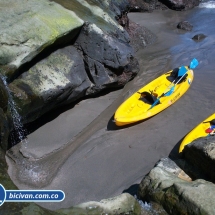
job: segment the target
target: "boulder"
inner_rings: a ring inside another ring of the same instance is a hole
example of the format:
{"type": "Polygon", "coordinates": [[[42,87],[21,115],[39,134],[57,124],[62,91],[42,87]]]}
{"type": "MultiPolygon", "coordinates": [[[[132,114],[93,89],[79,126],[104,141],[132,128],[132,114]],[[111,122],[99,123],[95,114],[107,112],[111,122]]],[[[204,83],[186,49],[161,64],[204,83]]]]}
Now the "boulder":
{"type": "Polygon", "coordinates": [[[191,143],[185,146],[185,147],[183,151],[184,159],[188,162],[195,168],[199,170],[203,175],[202,177],[207,180],[212,182],[215,183],[215,138],[214,136],[210,136],[206,138],[199,138],[195,140],[191,143]]]}
{"type": "Polygon", "coordinates": [[[178,29],[181,29],[187,31],[192,31],[193,26],[187,21],[181,21],[183,22],[179,22],[177,26],[178,29]]]}
{"type": "Polygon", "coordinates": [[[23,119],[22,118],[23,123],[27,123],[32,121],[36,119],[48,111],[56,107],[67,104],[76,100],[85,95],[86,90],[90,87],[91,83],[85,71],[84,63],[81,55],[74,46],[67,46],[52,53],[48,56],[42,60],[37,63],[19,77],[9,84],[9,87],[12,94],[15,102],[19,108],[19,112],[23,119]]]}
{"type": "Polygon", "coordinates": [[[192,39],[198,42],[199,41],[201,41],[206,38],[206,35],[202,34],[198,34],[194,36],[193,35],[192,39]]]}
{"type": "Polygon", "coordinates": [[[189,177],[174,162],[167,158],[157,163],[155,167],[147,174],[141,182],[139,187],[138,194],[139,198],[145,201],[152,201],[162,205],[169,215],[173,215],[190,214],[197,215],[204,214],[211,215],[215,214],[215,208],[211,206],[214,204],[215,186],[213,183],[200,179],[191,182],[189,177]],[[180,177],[181,173],[183,173],[183,177],[180,177]]]}
{"type": "Polygon", "coordinates": [[[134,58],[134,54],[133,49],[129,44],[119,40],[119,39],[108,34],[103,31],[94,24],[88,24],[83,27],[80,35],[76,41],[75,46],[83,53],[84,59],[86,63],[86,71],[93,85],[87,90],[86,95],[94,94],[106,88],[118,87],[123,86],[138,73],[139,69],[137,60],[134,58]]]}
{"type": "Polygon", "coordinates": [[[64,7],[70,10],[75,12],[79,17],[87,23],[95,24],[95,25],[103,31],[108,34],[117,36],[117,38],[124,41],[125,42],[129,42],[129,36],[125,29],[121,26],[119,24],[117,21],[116,16],[120,16],[122,12],[123,11],[127,8],[129,3],[128,0],[115,0],[117,1],[109,0],[104,1],[78,0],[72,0],[74,1],[66,0],[63,1],[59,0],[53,0],[56,2],[60,4],[64,7]]]}
{"type": "Polygon", "coordinates": [[[67,209],[61,209],[56,211],[60,213],[61,214],[74,214],[89,215],[87,214],[99,215],[103,214],[114,215],[128,214],[137,215],[141,215],[141,208],[139,204],[135,198],[129,194],[128,193],[124,193],[120,195],[115,197],[103,200],[99,202],[92,201],[85,203],[83,203],[67,209]]]}
{"type": "Polygon", "coordinates": [[[56,43],[64,43],[72,40],[78,33],[84,22],[74,12],[67,10],[58,4],[43,0],[36,1],[38,0],[27,1],[23,0],[15,1],[10,0],[8,1],[1,1],[0,6],[1,10],[0,17],[0,26],[1,30],[0,37],[0,65],[9,67],[5,75],[9,77],[14,77],[20,72],[18,68],[27,62],[31,61],[36,56],[48,47],[56,43]]]}

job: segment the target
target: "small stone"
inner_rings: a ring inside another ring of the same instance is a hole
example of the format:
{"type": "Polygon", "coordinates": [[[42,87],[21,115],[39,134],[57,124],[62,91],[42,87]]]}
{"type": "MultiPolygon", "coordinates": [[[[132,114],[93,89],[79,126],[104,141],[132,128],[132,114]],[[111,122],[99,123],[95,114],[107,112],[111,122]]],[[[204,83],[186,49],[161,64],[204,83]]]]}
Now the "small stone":
{"type": "Polygon", "coordinates": [[[183,22],[179,22],[177,26],[178,29],[180,29],[188,31],[192,31],[193,26],[187,21],[181,21],[183,22]]]}
{"type": "Polygon", "coordinates": [[[203,40],[206,36],[203,34],[199,34],[195,35],[192,39],[196,41],[200,41],[203,40]]]}

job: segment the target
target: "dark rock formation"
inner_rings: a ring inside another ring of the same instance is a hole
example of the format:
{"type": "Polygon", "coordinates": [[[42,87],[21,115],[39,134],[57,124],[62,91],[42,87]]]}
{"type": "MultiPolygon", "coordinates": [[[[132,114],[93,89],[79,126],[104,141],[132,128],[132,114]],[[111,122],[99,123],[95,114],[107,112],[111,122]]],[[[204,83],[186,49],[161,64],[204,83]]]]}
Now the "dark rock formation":
{"type": "Polygon", "coordinates": [[[129,20],[128,15],[127,17],[128,10],[124,11],[126,12],[120,13],[122,14],[116,17],[116,18],[119,24],[125,28],[128,33],[130,37],[130,44],[134,49],[135,53],[136,52],[141,48],[145,48],[146,46],[155,42],[157,38],[156,37],[151,31],[144,27],[140,26],[140,25],[129,20]]]}
{"type": "Polygon", "coordinates": [[[204,179],[205,179],[214,183],[215,183],[215,138],[214,136],[210,136],[207,138],[200,138],[185,146],[183,153],[186,161],[196,168],[204,175],[204,179]]]}
{"type": "Polygon", "coordinates": [[[199,41],[203,40],[206,36],[203,34],[199,34],[195,35],[192,39],[198,42],[199,41]]]}
{"type": "Polygon", "coordinates": [[[186,10],[194,8],[194,7],[199,5],[200,1],[201,0],[158,0],[169,8],[173,10],[182,11],[182,10],[186,10]]]}
{"type": "Polygon", "coordinates": [[[93,94],[100,91],[105,88],[115,87],[122,86],[126,83],[137,74],[138,70],[139,69],[135,66],[139,63],[134,59],[134,55],[132,47],[124,42],[117,39],[117,37],[111,36],[107,34],[103,31],[93,24],[89,24],[84,26],[78,39],[76,40],[75,45],[83,54],[87,73],[93,85],[87,90],[86,95],[93,94]]]}
{"type": "Polygon", "coordinates": [[[177,28],[180,29],[187,31],[192,31],[193,26],[187,21],[183,21],[179,23],[178,22],[177,28]]]}

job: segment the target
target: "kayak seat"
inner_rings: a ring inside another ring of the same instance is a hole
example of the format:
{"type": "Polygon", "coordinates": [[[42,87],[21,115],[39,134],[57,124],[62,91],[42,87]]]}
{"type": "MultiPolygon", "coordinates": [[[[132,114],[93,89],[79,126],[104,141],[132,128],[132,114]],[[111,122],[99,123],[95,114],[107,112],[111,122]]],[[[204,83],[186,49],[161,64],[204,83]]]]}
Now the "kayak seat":
{"type": "Polygon", "coordinates": [[[215,119],[214,119],[210,121],[211,126],[212,125],[215,125],[215,119]]]}
{"type": "Polygon", "coordinates": [[[179,68],[175,68],[175,70],[174,68],[170,74],[171,75],[166,78],[171,82],[173,82],[175,80],[174,84],[175,83],[177,83],[178,81],[179,84],[185,81],[186,81],[188,74],[185,74],[181,80],[180,81],[178,80],[182,77],[180,76],[178,76],[179,68]]]}
{"type": "MultiPolygon", "coordinates": [[[[145,103],[152,105],[157,99],[158,98],[151,93],[146,91],[143,92],[140,92],[141,96],[140,96],[139,100],[143,101],[145,103]]],[[[160,104],[160,100],[159,102],[155,105],[160,104]]]]}

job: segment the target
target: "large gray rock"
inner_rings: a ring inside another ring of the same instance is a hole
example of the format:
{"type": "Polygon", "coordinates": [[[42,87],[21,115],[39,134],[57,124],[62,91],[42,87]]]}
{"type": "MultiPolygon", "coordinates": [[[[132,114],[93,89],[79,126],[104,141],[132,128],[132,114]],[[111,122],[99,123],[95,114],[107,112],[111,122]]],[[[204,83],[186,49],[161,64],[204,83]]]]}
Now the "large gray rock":
{"type": "Polygon", "coordinates": [[[121,12],[127,7],[129,3],[128,0],[107,0],[103,1],[97,0],[84,0],[86,1],[80,0],[63,0],[65,1],[59,0],[53,0],[68,9],[75,12],[78,16],[86,22],[95,24],[95,25],[103,31],[109,34],[113,35],[117,35],[118,38],[126,42],[129,42],[129,36],[125,29],[121,26],[119,24],[115,18],[116,16],[120,16],[121,12]]]}
{"type": "MultiPolygon", "coordinates": [[[[71,103],[83,97],[98,93],[105,89],[124,86],[127,82],[135,76],[139,70],[138,63],[134,56],[133,50],[129,43],[129,36],[125,29],[115,19],[116,15],[113,9],[113,5],[121,12],[118,6],[125,9],[128,2],[120,0],[114,4],[111,0],[103,1],[84,1],[78,0],[72,1],[58,1],[65,7],[62,7],[53,2],[48,3],[44,0],[40,0],[34,8],[35,1],[29,2],[26,6],[29,12],[23,12],[20,6],[14,3],[15,9],[10,11],[10,15],[17,14],[21,14],[22,20],[16,24],[20,39],[16,39],[16,46],[8,45],[10,42],[4,43],[3,50],[6,43],[8,52],[2,51],[2,59],[10,59],[1,63],[0,72],[9,77],[9,89],[16,104],[18,113],[21,117],[21,123],[28,123],[33,121],[45,113],[57,107],[71,103]],[[82,26],[84,21],[89,23],[85,24],[78,37],[77,32],[82,26]],[[23,36],[28,41],[26,45],[23,41],[23,36]],[[35,21],[34,29],[30,24],[35,21]],[[58,45],[63,42],[64,47],[58,45]],[[75,47],[71,46],[75,43],[75,47]]],[[[16,38],[14,31],[10,28],[6,28],[7,32],[8,38],[16,38]]],[[[1,59],[1,47],[0,49],[0,61],[1,59]]]]}
{"type": "Polygon", "coordinates": [[[113,215],[119,215],[123,214],[140,215],[141,213],[141,208],[139,204],[135,198],[129,194],[125,193],[120,195],[113,198],[102,200],[99,202],[92,201],[84,203],[81,204],[67,209],[61,209],[56,212],[60,212],[60,214],[73,214],[80,215],[78,214],[85,215],[91,214],[94,215],[100,215],[104,214],[113,215]]]}
{"type": "Polygon", "coordinates": [[[64,43],[67,41],[71,41],[77,34],[84,22],[74,12],[67,10],[61,6],[53,2],[42,0],[33,0],[29,1],[21,0],[16,1],[8,0],[2,0],[0,3],[0,27],[1,31],[0,36],[0,65],[6,65],[14,69],[8,71],[6,76],[13,76],[13,72],[17,72],[16,68],[18,68],[25,63],[31,60],[46,48],[54,43],[64,36],[64,43]],[[68,33],[71,37],[65,37],[68,33]]]}
{"type": "Polygon", "coordinates": [[[19,108],[19,112],[22,117],[23,115],[23,122],[25,123],[30,122],[36,119],[48,111],[56,107],[67,104],[76,100],[85,95],[86,90],[92,85],[86,73],[84,63],[81,54],[77,51],[75,47],[71,46],[67,46],[54,52],[36,64],[18,78],[13,81],[9,86],[11,92],[12,92],[15,102],[19,108]]]}
{"type": "Polygon", "coordinates": [[[23,118],[22,122],[26,123],[30,122],[38,118],[45,113],[57,107],[76,101],[82,97],[100,92],[105,89],[123,86],[138,73],[138,63],[134,57],[132,48],[129,44],[120,41],[104,32],[94,24],[88,24],[90,25],[85,25],[75,43],[75,46],[69,46],[59,49],[37,63],[12,82],[9,85],[10,91],[12,92],[15,102],[19,108],[19,113],[23,118]]]}
{"type": "Polygon", "coordinates": [[[198,215],[202,214],[213,215],[215,214],[215,209],[213,206],[214,204],[215,186],[213,183],[200,179],[194,181],[190,181],[190,179],[174,162],[169,159],[162,159],[144,178],[141,182],[139,189],[139,198],[145,201],[153,201],[159,204],[161,204],[168,214],[173,215],[189,214],[198,215]],[[181,177],[181,173],[183,173],[183,177],[181,177]]]}

